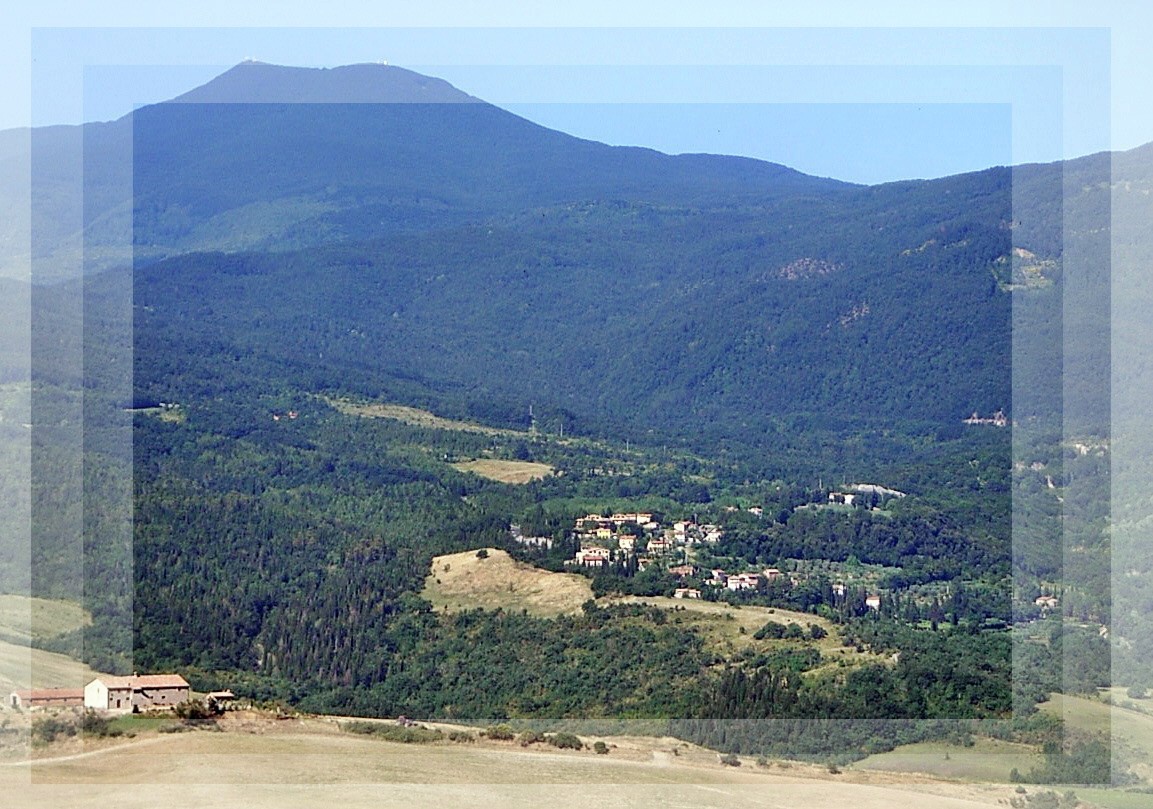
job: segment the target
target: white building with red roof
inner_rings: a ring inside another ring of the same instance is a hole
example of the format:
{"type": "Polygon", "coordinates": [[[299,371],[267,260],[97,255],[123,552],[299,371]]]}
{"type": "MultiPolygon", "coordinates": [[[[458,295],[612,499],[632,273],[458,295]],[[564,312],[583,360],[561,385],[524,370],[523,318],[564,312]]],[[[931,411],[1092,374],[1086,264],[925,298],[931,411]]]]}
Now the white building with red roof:
{"type": "Polygon", "coordinates": [[[182,676],[175,674],[140,675],[134,674],[130,676],[112,676],[97,678],[84,687],[84,706],[98,710],[131,712],[170,708],[190,698],[190,686],[182,676]]]}

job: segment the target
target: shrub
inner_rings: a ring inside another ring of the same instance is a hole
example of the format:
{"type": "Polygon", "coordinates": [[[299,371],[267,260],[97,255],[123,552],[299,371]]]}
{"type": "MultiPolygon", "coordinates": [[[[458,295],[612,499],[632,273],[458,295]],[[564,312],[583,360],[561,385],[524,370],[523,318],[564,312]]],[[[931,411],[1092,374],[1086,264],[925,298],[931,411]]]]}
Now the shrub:
{"type": "Polygon", "coordinates": [[[546,737],[549,744],[561,749],[570,749],[581,750],[584,746],[583,742],[576,736],[570,733],[566,733],[562,732],[546,737]]]}
{"type": "Polygon", "coordinates": [[[596,754],[607,754],[610,750],[604,741],[598,741],[593,744],[593,749],[596,754]]]}
{"type": "Polygon", "coordinates": [[[34,744],[45,744],[53,742],[59,735],[74,736],[77,730],[75,725],[53,716],[33,720],[31,731],[32,740],[34,744]]]}
{"type": "Polygon", "coordinates": [[[472,743],[476,741],[476,737],[472,733],[465,731],[450,731],[448,735],[448,740],[455,742],[472,743]]]}
{"type": "Polygon", "coordinates": [[[81,718],[79,724],[80,731],[87,735],[103,737],[111,734],[109,720],[92,710],[88,708],[81,718]]]}
{"type": "Polygon", "coordinates": [[[721,756],[719,760],[721,764],[733,767],[741,767],[741,760],[734,754],[730,753],[723,756],[721,756]]]}
{"type": "Polygon", "coordinates": [[[522,732],[518,738],[519,746],[526,747],[535,743],[545,742],[545,736],[540,732],[532,730],[522,732]]]}
{"type": "Polygon", "coordinates": [[[187,721],[200,721],[209,719],[213,717],[214,713],[202,700],[196,699],[190,699],[177,704],[174,708],[174,712],[176,716],[187,721]]]}
{"type": "Polygon", "coordinates": [[[515,739],[515,733],[509,725],[505,724],[499,724],[501,725],[491,726],[484,731],[484,735],[490,739],[502,741],[509,741],[515,739]]]}
{"type": "Polygon", "coordinates": [[[774,622],[768,622],[754,633],[754,638],[758,640],[769,639],[780,639],[784,637],[786,629],[784,625],[774,622]]]}
{"type": "Polygon", "coordinates": [[[349,722],[340,726],[347,732],[378,737],[390,741],[409,744],[428,743],[442,739],[444,735],[441,731],[415,726],[402,726],[384,723],[362,722],[349,722]]]}

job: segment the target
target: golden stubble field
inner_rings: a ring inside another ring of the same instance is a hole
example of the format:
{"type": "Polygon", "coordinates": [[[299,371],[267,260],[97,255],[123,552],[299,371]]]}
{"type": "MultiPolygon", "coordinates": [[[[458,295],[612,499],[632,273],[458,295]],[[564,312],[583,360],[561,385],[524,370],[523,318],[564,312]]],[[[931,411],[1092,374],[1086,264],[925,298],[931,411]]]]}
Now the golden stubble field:
{"type": "Polygon", "coordinates": [[[553,467],[543,463],[524,461],[483,458],[451,464],[459,471],[471,473],[500,482],[518,485],[523,485],[537,479],[541,479],[553,473],[553,467]]]}
{"type": "Polygon", "coordinates": [[[552,573],[512,559],[504,550],[488,548],[486,558],[477,557],[477,551],[469,551],[435,557],[422,594],[436,609],[465,610],[479,607],[485,609],[526,610],[531,614],[547,617],[579,612],[582,604],[594,597],[589,579],[575,574],[552,573]]]}
{"type": "Polygon", "coordinates": [[[250,711],[227,715],[219,732],[199,730],[181,734],[143,734],[132,740],[67,745],[41,752],[38,761],[0,766],[5,807],[69,809],[73,807],[232,807],[282,809],[336,805],[343,807],[601,807],[837,807],[850,803],[857,809],[879,809],[905,805],[935,809],[972,809],[995,806],[1013,794],[1008,787],[956,784],[909,776],[848,771],[836,776],[815,765],[774,762],[764,768],[745,758],[739,768],[721,765],[715,753],[670,738],[602,737],[611,747],[608,755],[535,746],[526,750],[514,742],[436,743],[429,745],[406,745],[342,733],[333,719],[309,717],[280,721],[250,711]]]}

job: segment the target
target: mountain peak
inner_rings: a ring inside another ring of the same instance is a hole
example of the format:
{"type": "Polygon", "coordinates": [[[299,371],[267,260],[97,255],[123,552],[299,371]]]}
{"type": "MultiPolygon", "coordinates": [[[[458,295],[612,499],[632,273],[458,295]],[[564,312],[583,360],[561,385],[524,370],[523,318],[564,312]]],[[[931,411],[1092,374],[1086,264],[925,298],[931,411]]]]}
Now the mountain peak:
{"type": "Polygon", "coordinates": [[[283,66],[247,59],[205,84],[177,97],[172,101],[187,103],[479,103],[477,99],[457,89],[447,82],[384,63],[363,63],[330,68],[314,68],[283,66]]]}

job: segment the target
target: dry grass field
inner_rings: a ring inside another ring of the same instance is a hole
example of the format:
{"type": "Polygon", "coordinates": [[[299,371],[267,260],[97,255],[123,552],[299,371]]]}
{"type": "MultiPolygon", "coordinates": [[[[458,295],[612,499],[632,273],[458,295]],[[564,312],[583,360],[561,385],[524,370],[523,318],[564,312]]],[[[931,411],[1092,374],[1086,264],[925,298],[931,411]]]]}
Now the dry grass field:
{"type": "Polygon", "coordinates": [[[86,665],[67,656],[0,641],[0,697],[6,705],[8,696],[12,690],[59,687],[80,688],[100,675],[86,665]]]}
{"type": "Polygon", "coordinates": [[[32,648],[28,644],[32,637],[49,638],[91,623],[91,618],[85,610],[70,602],[41,599],[3,593],[0,597],[0,696],[6,704],[8,695],[12,690],[47,687],[81,687],[99,675],[87,666],[69,657],[32,648]]]}
{"type": "Polygon", "coordinates": [[[605,737],[609,755],[536,746],[525,749],[513,742],[439,743],[407,745],[340,733],[334,720],[317,718],[278,721],[249,711],[227,715],[220,732],[196,731],[180,734],[142,734],[126,742],[118,740],[44,750],[34,762],[0,766],[0,785],[5,791],[4,805],[14,809],[92,807],[230,807],[290,809],[338,803],[344,809],[387,806],[422,807],[695,807],[833,807],[851,803],[857,809],[886,809],[899,804],[933,809],[976,809],[1001,805],[1013,794],[1008,788],[946,783],[918,777],[848,771],[838,776],[812,765],[775,762],[764,768],[745,758],[740,767],[723,766],[715,753],[667,738],[605,737]]]}
{"type": "Polygon", "coordinates": [[[480,607],[485,609],[526,610],[531,614],[549,617],[565,613],[579,612],[582,604],[594,597],[588,578],[573,574],[552,573],[512,559],[504,550],[486,549],[488,558],[477,558],[477,550],[435,557],[422,594],[438,609],[462,610],[480,607]]]}
{"type": "Polygon", "coordinates": [[[523,461],[481,458],[474,460],[451,464],[459,471],[472,473],[483,477],[501,482],[513,484],[525,484],[535,479],[541,479],[553,473],[553,467],[542,463],[523,461]]]}
{"type": "Polygon", "coordinates": [[[378,403],[360,403],[345,399],[325,398],[327,403],[342,413],[365,418],[381,418],[397,420],[410,425],[437,429],[469,432],[487,435],[524,436],[528,434],[508,429],[487,427],[473,423],[443,418],[425,410],[401,405],[378,403]]]}

